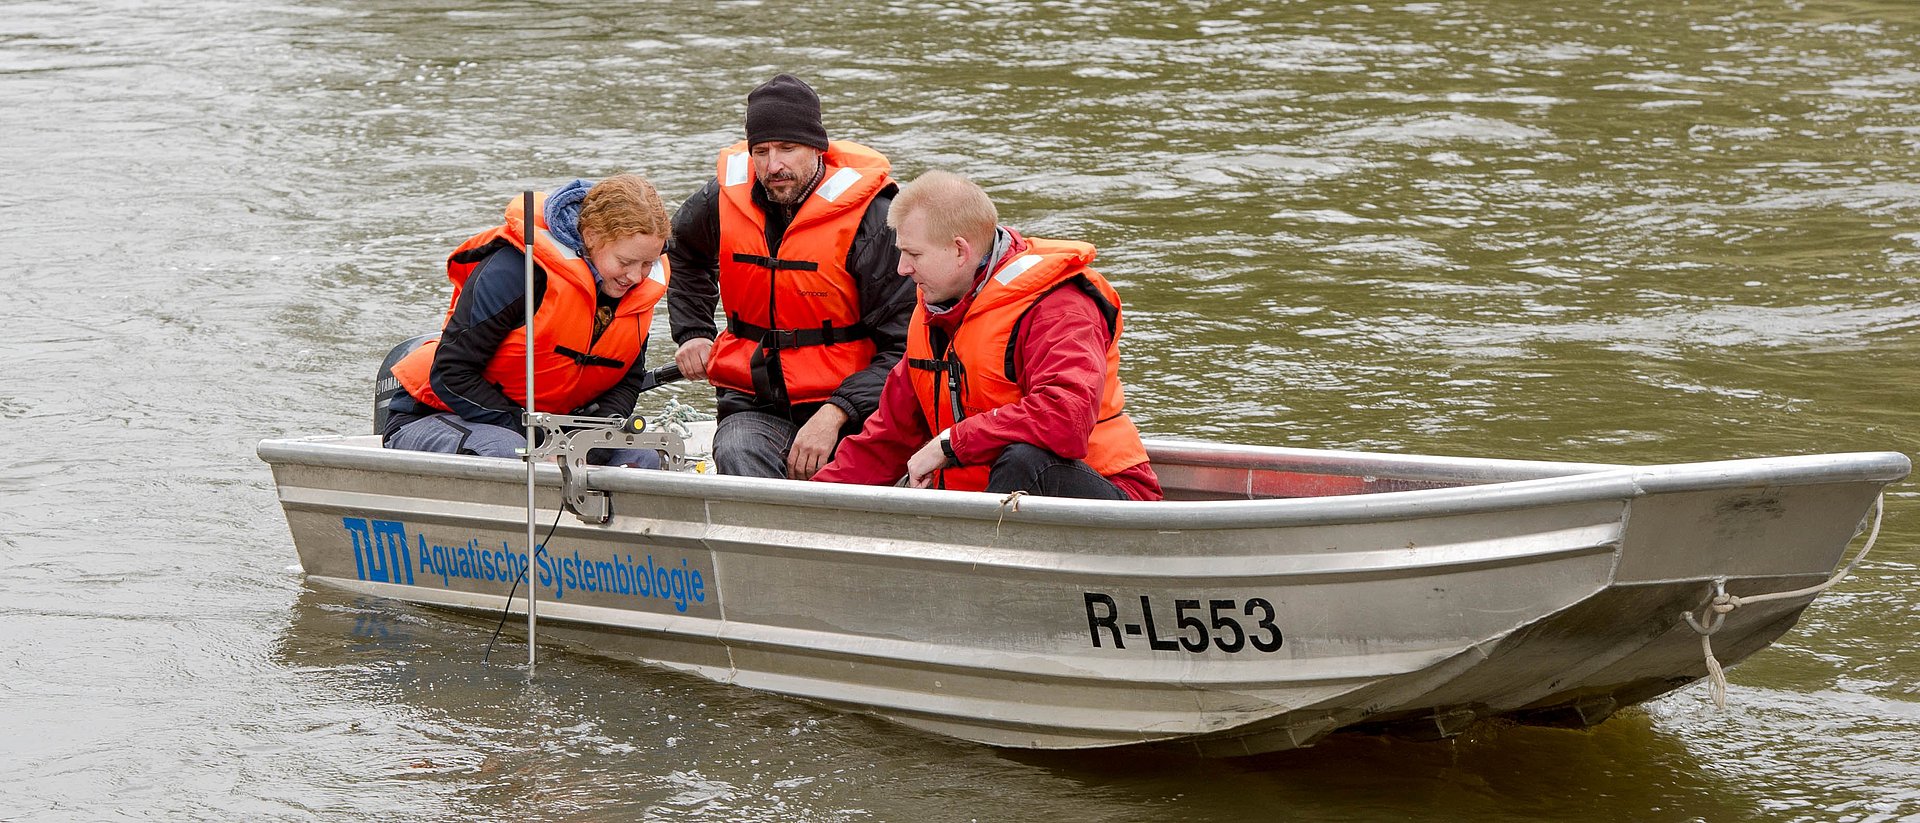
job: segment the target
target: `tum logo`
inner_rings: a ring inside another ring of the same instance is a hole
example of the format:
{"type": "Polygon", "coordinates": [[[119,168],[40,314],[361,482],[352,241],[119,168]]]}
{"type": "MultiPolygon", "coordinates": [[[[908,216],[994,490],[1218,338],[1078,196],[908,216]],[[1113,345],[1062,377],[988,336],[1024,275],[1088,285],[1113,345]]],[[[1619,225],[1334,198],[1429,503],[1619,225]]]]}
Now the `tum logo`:
{"type": "Polygon", "coordinates": [[[413,584],[413,577],[410,553],[403,524],[397,521],[371,520],[347,517],[341,520],[352,540],[357,577],[365,581],[413,584]]]}

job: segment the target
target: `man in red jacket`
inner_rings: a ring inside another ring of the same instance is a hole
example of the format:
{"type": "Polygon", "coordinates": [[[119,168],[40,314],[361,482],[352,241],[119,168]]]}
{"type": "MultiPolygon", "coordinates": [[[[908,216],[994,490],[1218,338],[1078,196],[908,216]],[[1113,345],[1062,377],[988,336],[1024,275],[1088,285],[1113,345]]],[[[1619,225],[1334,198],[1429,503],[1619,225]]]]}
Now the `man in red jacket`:
{"type": "Polygon", "coordinates": [[[898,272],[918,285],[920,299],[909,325],[906,355],[888,374],[877,409],[860,433],[843,440],[834,458],[813,480],[885,486],[904,478],[914,487],[1104,499],[1158,500],[1163,494],[1133,423],[1124,411],[1124,392],[1118,378],[1118,342],[1122,328],[1119,296],[1090,264],[1095,252],[1090,244],[1025,237],[999,223],[993,203],[979,187],[960,175],[934,170],[901,190],[887,216],[900,252],[898,272]]]}

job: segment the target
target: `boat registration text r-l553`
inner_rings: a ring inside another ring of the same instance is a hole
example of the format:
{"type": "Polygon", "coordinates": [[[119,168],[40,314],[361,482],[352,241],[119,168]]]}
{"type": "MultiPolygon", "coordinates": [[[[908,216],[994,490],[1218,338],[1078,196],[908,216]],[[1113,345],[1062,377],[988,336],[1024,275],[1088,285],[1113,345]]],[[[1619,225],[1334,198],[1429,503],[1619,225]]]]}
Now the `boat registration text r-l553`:
{"type": "MultiPolygon", "coordinates": [[[[1176,632],[1164,636],[1156,624],[1153,600],[1149,595],[1138,595],[1138,614],[1123,614],[1122,601],[1104,592],[1084,592],[1084,604],[1092,646],[1101,649],[1108,641],[1114,649],[1126,649],[1126,637],[1144,638],[1148,650],[1202,653],[1211,648],[1231,654],[1247,651],[1270,653],[1280,649],[1284,641],[1283,633],[1275,623],[1276,611],[1271,602],[1263,598],[1235,599],[1175,599],[1171,611],[1176,632]]],[[[1164,600],[1161,613],[1166,614],[1164,600]]]]}

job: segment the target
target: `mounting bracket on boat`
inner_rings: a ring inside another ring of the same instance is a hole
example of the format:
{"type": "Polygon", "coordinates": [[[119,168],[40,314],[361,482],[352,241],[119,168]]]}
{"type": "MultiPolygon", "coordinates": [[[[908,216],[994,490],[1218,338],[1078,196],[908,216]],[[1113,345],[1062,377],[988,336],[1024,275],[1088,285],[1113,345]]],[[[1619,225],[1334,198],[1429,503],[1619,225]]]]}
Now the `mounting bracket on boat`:
{"type": "Polygon", "coordinates": [[[528,460],[555,458],[561,471],[563,504],[582,521],[595,524],[607,523],[612,516],[610,495],[605,491],[588,488],[586,484],[587,457],[590,450],[601,448],[653,449],[663,453],[663,469],[682,470],[689,465],[683,436],[667,427],[651,432],[644,417],[595,417],[541,413],[524,414],[526,423],[540,430],[539,444],[527,450],[528,460]]]}

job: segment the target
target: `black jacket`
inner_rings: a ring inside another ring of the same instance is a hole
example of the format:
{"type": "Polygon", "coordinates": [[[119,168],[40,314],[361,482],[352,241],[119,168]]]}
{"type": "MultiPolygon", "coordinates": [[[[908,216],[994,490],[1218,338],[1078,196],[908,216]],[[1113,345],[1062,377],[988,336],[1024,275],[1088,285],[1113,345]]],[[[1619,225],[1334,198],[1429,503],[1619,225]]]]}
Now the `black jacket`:
{"type": "MultiPolygon", "coordinates": [[[[523,409],[483,375],[486,368],[508,335],[525,333],[525,252],[508,244],[489,255],[469,276],[442,332],[429,378],[434,391],[454,412],[467,421],[519,429],[523,409]]],[[[598,416],[631,415],[646,376],[646,339],[624,378],[576,413],[598,416]]],[[[438,412],[401,391],[392,400],[387,436],[406,424],[438,412]]],[[[535,266],[535,312],[539,309],[545,290],[546,270],[535,266]]],[[[563,322],[594,322],[589,318],[570,318],[563,322]]],[[[611,299],[595,292],[602,301],[611,299]]]]}

